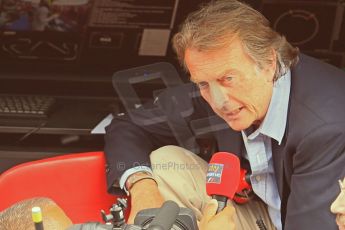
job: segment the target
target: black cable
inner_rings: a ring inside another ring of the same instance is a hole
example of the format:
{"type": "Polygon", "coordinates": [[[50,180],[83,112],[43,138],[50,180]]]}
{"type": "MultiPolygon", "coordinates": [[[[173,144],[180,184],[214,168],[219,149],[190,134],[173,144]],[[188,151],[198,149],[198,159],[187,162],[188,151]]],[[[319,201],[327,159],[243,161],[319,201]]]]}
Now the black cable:
{"type": "Polygon", "coordinates": [[[37,132],[43,127],[46,125],[47,121],[44,121],[37,126],[25,134],[20,138],[17,140],[17,144],[18,143],[22,141],[31,135],[37,132]]]}
{"type": "Polygon", "coordinates": [[[260,230],[267,230],[266,226],[265,226],[264,222],[261,217],[260,218],[256,220],[256,223],[259,229],[260,230]]]}

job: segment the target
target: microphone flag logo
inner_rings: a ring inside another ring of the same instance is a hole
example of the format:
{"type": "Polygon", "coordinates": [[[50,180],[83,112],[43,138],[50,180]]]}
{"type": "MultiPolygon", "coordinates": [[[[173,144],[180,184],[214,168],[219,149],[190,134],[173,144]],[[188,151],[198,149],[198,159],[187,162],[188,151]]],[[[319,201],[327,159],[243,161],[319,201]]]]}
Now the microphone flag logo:
{"type": "Polygon", "coordinates": [[[222,173],[223,173],[224,164],[215,163],[211,163],[208,165],[208,169],[207,173],[206,178],[207,183],[211,183],[220,184],[221,182],[222,173]]]}

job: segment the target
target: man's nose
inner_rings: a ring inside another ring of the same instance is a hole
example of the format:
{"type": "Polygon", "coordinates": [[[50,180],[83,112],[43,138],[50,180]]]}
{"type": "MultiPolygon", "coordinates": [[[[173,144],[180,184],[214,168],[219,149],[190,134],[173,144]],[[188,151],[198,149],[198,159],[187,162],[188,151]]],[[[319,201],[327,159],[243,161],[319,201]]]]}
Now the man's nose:
{"type": "Polygon", "coordinates": [[[340,213],[345,214],[345,193],[343,196],[339,196],[332,204],[331,207],[331,211],[334,213],[340,213]]]}
{"type": "Polygon", "coordinates": [[[222,109],[225,105],[226,104],[228,99],[224,87],[223,87],[216,82],[211,82],[209,83],[210,89],[210,93],[213,106],[214,106],[218,109],[222,109]]]}

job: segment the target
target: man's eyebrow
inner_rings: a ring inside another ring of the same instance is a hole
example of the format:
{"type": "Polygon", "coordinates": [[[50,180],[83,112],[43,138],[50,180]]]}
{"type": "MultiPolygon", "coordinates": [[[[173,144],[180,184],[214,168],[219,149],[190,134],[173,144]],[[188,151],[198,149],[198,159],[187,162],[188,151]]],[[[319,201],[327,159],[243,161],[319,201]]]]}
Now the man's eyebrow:
{"type": "MultiPolygon", "coordinates": [[[[225,77],[229,75],[230,74],[237,74],[238,72],[237,70],[233,69],[228,69],[218,75],[216,78],[216,79],[220,79],[225,77]]],[[[189,80],[192,82],[197,83],[195,82],[200,82],[195,78],[194,78],[191,76],[189,80]]]]}
{"type": "Polygon", "coordinates": [[[220,77],[224,77],[230,74],[238,74],[238,70],[237,70],[233,68],[229,69],[228,69],[221,74],[220,75],[219,77],[222,78],[220,77]]]}

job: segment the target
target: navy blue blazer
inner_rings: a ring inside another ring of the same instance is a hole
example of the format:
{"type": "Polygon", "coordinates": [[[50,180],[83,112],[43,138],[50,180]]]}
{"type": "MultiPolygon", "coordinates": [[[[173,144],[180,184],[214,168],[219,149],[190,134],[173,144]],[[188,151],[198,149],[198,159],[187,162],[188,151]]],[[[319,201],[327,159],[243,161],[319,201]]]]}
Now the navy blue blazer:
{"type": "MultiPolygon", "coordinates": [[[[338,179],[344,178],[345,174],[345,73],[338,69],[313,58],[301,54],[297,65],[291,69],[291,87],[286,130],[281,145],[272,139],[272,154],[278,188],[282,203],[281,212],[284,229],[289,230],[326,230],[338,229],[335,223],[335,216],[330,211],[330,205],[339,192],[338,179]]],[[[128,116],[116,117],[106,129],[105,146],[108,168],[107,178],[109,191],[116,193],[122,192],[112,186],[125,170],[138,165],[149,165],[149,153],[161,146],[175,144],[197,151],[196,135],[212,134],[217,144],[218,151],[226,151],[238,154],[241,158],[244,146],[240,132],[233,131],[227,124],[215,115],[208,104],[198,95],[198,91],[192,83],[175,89],[168,90],[159,96],[158,103],[164,114],[154,109],[140,109],[131,113],[137,120],[144,121],[145,125],[140,122],[132,122],[128,116]],[[150,122],[153,117],[160,118],[155,122],[150,122]]],[[[201,155],[204,159],[209,159],[210,155],[201,155]]]]}

